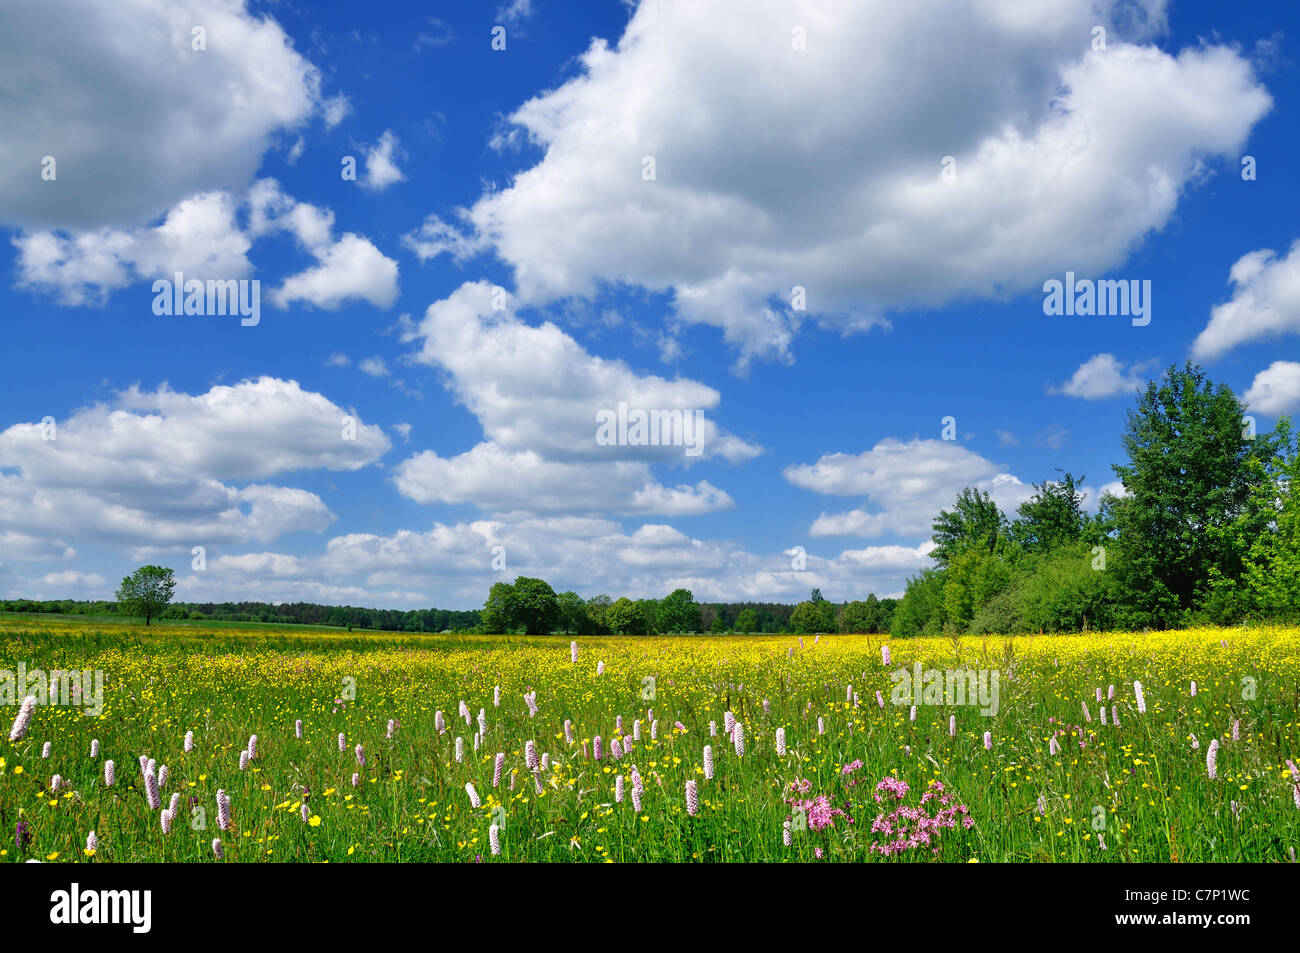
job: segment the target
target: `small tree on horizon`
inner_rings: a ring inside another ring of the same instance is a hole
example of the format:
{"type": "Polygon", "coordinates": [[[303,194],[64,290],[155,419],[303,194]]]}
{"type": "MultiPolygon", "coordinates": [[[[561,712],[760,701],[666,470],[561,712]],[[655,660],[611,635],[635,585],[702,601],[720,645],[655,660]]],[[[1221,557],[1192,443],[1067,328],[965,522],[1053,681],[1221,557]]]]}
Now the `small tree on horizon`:
{"type": "Polygon", "coordinates": [[[116,594],[119,610],[133,616],[144,616],[147,626],[151,624],[152,617],[157,616],[170,603],[176,583],[173,570],[164,567],[148,565],[141,567],[125,578],[116,594]]]}

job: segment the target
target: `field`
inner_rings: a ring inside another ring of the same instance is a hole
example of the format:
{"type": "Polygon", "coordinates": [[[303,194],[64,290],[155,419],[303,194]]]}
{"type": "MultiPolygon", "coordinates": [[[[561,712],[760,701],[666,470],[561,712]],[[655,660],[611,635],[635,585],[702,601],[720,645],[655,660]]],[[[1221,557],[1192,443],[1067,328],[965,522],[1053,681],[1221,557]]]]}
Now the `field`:
{"type": "Polygon", "coordinates": [[[262,630],[12,618],[0,621],[0,670],[96,670],[104,672],[103,712],[89,717],[76,706],[38,705],[20,739],[7,740],[19,707],[4,699],[0,746],[0,860],[87,863],[137,861],[260,861],[624,861],[1291,862],[1300,843],[1300,793],[1291,763],[1300,758],[1300,630],[1276,628],[974,639],[889,640],[879,636],[580,638],[574,663],[568,638],[365,634],[280,627],[262,630]],[[998,673],[996,705],[896,704],[892,671],[926,669],[998,673]],[[115,784],[105,784],[105,761],[114,761],[115,784]],[[157,762],[148,778],[139,759],[157,762]],[[741,728],[728,734],[729,711],[741,728]]]}

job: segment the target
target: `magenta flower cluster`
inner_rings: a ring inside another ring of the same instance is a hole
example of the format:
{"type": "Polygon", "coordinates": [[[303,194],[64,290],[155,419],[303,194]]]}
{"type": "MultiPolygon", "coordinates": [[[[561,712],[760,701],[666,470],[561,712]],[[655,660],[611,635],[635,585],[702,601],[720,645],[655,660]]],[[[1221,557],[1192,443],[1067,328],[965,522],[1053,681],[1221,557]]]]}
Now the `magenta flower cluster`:
{"type": "Polygon", "coordinates": [[[876,785],[874,796],[878,803],[886,804],[891,797],[895,807],[891,813],[878,815],[872,825],[872,833],[883,837],[869,847],[873,852],[888,856],[927,846],[936,855],[939,848],[933,842],[941,830],[955,828],[960,821],[963,828],[971,828],[974,823],[965,804],[955,804],[955,797],[945,792],[942,782],[932,781],[921,797],[919,805],[914,807],[902,803],[910,790],[906,783],[894,777],[886,777],[876,785]]]}

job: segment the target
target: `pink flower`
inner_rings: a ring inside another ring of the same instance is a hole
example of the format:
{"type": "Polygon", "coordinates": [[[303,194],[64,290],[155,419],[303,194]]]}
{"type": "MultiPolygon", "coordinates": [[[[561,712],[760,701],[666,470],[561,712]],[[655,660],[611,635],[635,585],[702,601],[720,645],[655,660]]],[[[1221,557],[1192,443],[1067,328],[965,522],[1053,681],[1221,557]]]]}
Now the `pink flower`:
{"type": "Polygon", "coordinates": [[[689,816],[697,816],[699,808],[697,783],[694,779],[685,781],[685,788],[687,807],[687,812],[689,816]]]}
{"type": "Polygon", "coordinates": [[[24,698],[13,724],[8,738],[12,742],[18,741],[26,734],[37,703],[35,695],[29,695],[24,698]]]}

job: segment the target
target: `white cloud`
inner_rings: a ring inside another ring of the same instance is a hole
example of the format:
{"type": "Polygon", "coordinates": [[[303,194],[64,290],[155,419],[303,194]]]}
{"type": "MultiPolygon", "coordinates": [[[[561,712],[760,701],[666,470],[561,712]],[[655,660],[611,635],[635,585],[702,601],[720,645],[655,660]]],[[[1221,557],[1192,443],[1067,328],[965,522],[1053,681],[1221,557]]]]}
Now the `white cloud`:
{"type": "Polygon", "coordinates": [[[722,430],[706,413],[719,406],[720,393],[696,381],[639,374],[623,362],[593,356],[550,321],[535,327],[522,322],[486,281],[464,284],[449,297],[430,306],[419,326],[409,327],[403,339],[420,343],[417,360],[444,369],[449,390],[479,421],[486,439],[469,451],[448,459],[426,450],[396,467],[394,481],[403,494],[424,503],[471,502],[490,512],[659,514],[701,513],[732,506],[729,495],[706,481],[665,486],[652,476],[652,463],[687,465],[711,458],[743,463],[762,449],[722,430]],[[621,402],[630,410],[679,411],[699,421],[699,455],[691,456],[684,445],[638,446],[602,445],[597,439],[599,412],[617,412],[621,402]],[[494,311],[494,299],[506,306],[494,311]]]}
{"type": "Polygon", "coordinates": [[[61,541],[9,531],[0,531],[0,559],[8,561],[18,560],[27,561],[61,558],[68,559],[75,557],[76,550],[61,541]]]}
{"type": "Polygon", "coordinates": [[[396,136],[390,130],[384,132],[377,143],[366,151],[366,171],[361,183],[364,188],[375,192],[383,191],[391,185],[404,180],[405,176],[395,163],[395,152],[399,148],[396,136]]]}
{"type": "Polygon", "coordinates": [[[1032,288],[1065,269],[1098,274],[1122,262],[1133,246],[1170,219],[1182,190],[1204,174],[1209,158],[1233,156],[1272,101],[1241,54],[1206,44],[1174,55],[1119,39],[1144,40],[1163,26],[1163,4],[1054,0],[1049,11],[1020,0],[986,0],[954,8],[949,0],[923,0],[884,7],[846,0],[793,10],[784,0],[754,0],[740,17],[727,8],[684,0],[648,0],[638,6],[615,49],[596,39],[581,58],[582,74],[522,105],[509,119],[545,152],[541,161],[461,213],[461,235],[434,215],[410,241],[423,255],[494,250],[514,271],[518,293],[529,303],[596,294],[605,283],[630,283],[671,294],[679,318],[720,326],[745,357],[786,355],[801,315],[788,308],[792,285],[806,287],[808,312],[832,328],[861,329],[891,310],[938,305],[964,296],[1000,296],[1032,288]],[[1096,22],[1112,26],[1107,50],[1091,52],[1087,39],[1096,22]],[[956,179],[940,179],[940,159],[956,156],[956,179]],[[807,50],[793,49],[793,28],[806,29],[807,50]],[[655,180],[641,177],[646,156],[656,159],[655,180]]]}
{"type": "Polygon", "coordinates": [[[859,455],[836,453],[824,455],[816,463],[788,466],[782,473],[791,484],[825,495],[865,496],[874,508],[861,507],[845,512],[819,515],[809,530],[812,537],[848,535],[870,538],[889,536],[928,538],[933,520],[941,508],[950,507],[961,489],[969,486],[989,492],[1004,512],[1013,512],[1034,490],[1013,475],[1000,471],[997,465],[953,441],[918,439],[905,442],[889,437],[859,455]]]}
{"type": "Polygon", "coordinates": [[[250,14],[241,0],[135,0],[129,3],[101,3],[94,0],[62,0],[56,5],[3,4],[0,8],[0,87],[8,91],[0,101],[0,223],[26,229],[66,228],[80,230],[140,226],[191,197],[217,190],[241,190],[251,180],[277,133],[304,124],[321,103],[319,70],[297,53],[281,27],[265,13],[250,14]],[[45,154],[56,159],[56,179],[42,181],[40,161],[45,154]],[[192,29],[199,24],[206,29],[206,50],[192,50],[192,29]]]}
{"type": "Polygon", "coordinates": [[[152,393],[132,386],[109,404],[90,405],[55,423],[54,439],[47,440],[40,424],[16,424],[0,432],[0,530],[50,537],[56,534],[153,546],[265,542],[292,531],[323,531],[334,518],[320,498],[309,491],[261,482],[280,474],[311,469],[356,470],[376,461],[391,445],[381,428],[355,420],[355,440],[344,437],[345,411],[319,394],[302,390],[296,382],[265,377],[191,396],[162,387],[152,393]]]}
{"type": "Polygon", "coordinates": [[[1145,385],[1144,370],[1154,364],[1150,361],[1134,364],[1125,372],[1125,364],[1109,353],[1101,353],[1090,358],[1077,369],[1070,379],[1058,387],[1048,387],[1048,394],[1059,394],[1091,400],[1102,399],[1141,391],[1145,385]]]}
{"type": "Polygon", "coordinates": [[[241,279],[253,271],[246,254],[255,240],[279,231],[290,232],[319,265],[288,278],[269,294],[272,302],[283,308],[299,300],[330,310],[349,300],[362,299],[382,308],[390,306],[398,296],[398,266],[365,238],[348,232],[336,241],[332,237],[334,218],[332,211],[294,200],[283,193],[275,179],[261,179],[250,188],[243,204],[226,193],[207,193],[180,202],[158,225],[127,230],[109,229],[64,235],[49,231],[24,234],[12,239],[18,251],[18,285],[54,294],[65,305],[102,304],[112,292],[135,283],[180,272],[205,279],[241,279]],[[236,219],[238,210],[246,211],[247,225],[242,231],[236,219]]]}
{"type": "Polygon", "coordinates": [[[509,26],[518,26],[528,19],[533,15],[532,0],[508,0],[498,7],[496,13],[496,19],[498,23],[503,23],[509,26]]]}
{"type": "Polygon", "coordinates": [[[1251,409],[1267,414],[1278,415],[1300,410],[1300,363],[1288,361],[1275,361],[1267,368],[1258,373],[1244,396],[1245,401],[1251,409]]]}
{"type": "Polygon", "coordinates": [[[369,376],[380,378],[389,376],[390,372],[385,361],[381,358],[377,356],[363,359],[357,366],[361,371],[369,376]]]}
{"type": "Polygon", "coordinates": [[[1300,333],[1300,241],[1296,241],[1285,258],[1279,258],[1271,248],[1253,251],[1241,257],[1230,269],[1229,279],[1234,288],[1232,298],[1212,308],[1210,321],[1194,342],[1191,355],[1198,360],[1214,359],[1249,341],[1300,333]]]}

